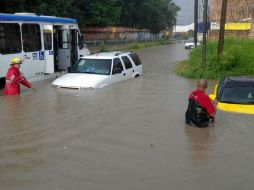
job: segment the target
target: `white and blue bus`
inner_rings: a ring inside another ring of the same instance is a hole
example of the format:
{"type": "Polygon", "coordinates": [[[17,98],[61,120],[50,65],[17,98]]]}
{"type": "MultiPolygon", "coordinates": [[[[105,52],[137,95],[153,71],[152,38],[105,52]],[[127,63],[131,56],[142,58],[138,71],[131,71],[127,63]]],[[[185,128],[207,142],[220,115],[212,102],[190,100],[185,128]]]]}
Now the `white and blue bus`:
{"type": "Polygon", "coordinates": [[[0,13],[0,86],[3,86],[5,75],[10,65],[10,62],[13,57],[18,57],[22,58],[23,62],[21,69],[21,71],[28,79],[33,77],[42,76],[46,74],[54,73],[57,71],[65,70],[79,59],[79,57],[89,54],[89,52],[81,36],[76,19],[47,16],[37,16],[32,13],[27,13],[5,14],[0,13]]]}

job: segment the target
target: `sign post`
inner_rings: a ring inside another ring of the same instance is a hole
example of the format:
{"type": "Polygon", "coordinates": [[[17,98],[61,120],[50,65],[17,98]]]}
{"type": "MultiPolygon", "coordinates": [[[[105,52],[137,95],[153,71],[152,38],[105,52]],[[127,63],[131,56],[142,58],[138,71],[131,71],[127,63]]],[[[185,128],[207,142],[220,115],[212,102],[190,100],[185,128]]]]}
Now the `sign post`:
{"type": "Polygon", "coordinates": [[[114,34],[117,30],[115,27],[112,27],[112,33],[114,34]]]}

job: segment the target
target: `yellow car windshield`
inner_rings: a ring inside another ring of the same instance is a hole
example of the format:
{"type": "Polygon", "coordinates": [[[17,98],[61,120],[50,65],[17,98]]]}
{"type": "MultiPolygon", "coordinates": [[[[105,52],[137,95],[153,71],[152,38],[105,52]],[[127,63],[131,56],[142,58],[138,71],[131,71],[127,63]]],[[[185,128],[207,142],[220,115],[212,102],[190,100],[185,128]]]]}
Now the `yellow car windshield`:
{"type": "Polygon", "coordinates": [[[239,86],[232,86],[226,87],[224,88],[222,93],[220,97],[220,102],[226,103],[241,104],[254,104],[254,85],[252,84],[249,85],[247,84],[239,86]]]}

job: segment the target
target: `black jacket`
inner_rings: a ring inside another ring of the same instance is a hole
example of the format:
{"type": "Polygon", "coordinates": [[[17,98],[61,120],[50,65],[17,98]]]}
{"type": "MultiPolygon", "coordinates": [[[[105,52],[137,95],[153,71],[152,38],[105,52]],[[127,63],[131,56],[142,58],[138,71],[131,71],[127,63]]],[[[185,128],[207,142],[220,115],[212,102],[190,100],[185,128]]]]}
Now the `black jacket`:
{"type": "Polygon", "coordinates": [[[193,123],[198,127],[208,127],[209,122],[210,118],[205,108],[204,108],[197,102],[193,99],[189,99],[188,109],[187,110],[185,115],[185,119],[186,123],[191,125],[193,123]]]}

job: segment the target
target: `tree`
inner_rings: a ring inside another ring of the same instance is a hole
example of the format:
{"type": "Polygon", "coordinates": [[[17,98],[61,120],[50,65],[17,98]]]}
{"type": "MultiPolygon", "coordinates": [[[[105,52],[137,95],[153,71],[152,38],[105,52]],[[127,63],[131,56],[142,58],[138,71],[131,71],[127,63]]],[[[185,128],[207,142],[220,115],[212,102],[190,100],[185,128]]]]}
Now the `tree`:
{"type": "Polygon", "coordinates": [[[24,7],[26,0],[4,0],[0,1],[0,12],[3,13],[12,13],[24,11],[24,7]]]}
{"type": "Polygon", "coordinates": [[[104,0],[106,1],[98,0],[25,0],[2,0],[0,3],[0,12],[12,13],[17,12],[32,12],[41,15],[46,15],[76,18],[81,26],[106,26],[115,25],[131,27],[144,28],[150,29],[152,32],[156,33],[163,29],[170,28],[175,24],[177,13],[180,9],[172,0],[104,0]]]}
{"type": "Polygon", "coordinates": [[[225,25],[226,21],[227,9],[227,1],[229,0],[223,0],[222,3],[221,13],[220,28],[219,35],[218,50],[217,59],[217,63],[220,63],[221,56],[223,52],[224,46],[224,41],[225,25]]]}
{"type": "Polygon", "coordinates": [[[175,24],[177,13],[180,9],[180,7],[178,6],[170,0],[122,0],[123,8],[121,16],[121,25],[132,27],[143,28],[147,28],[151,30],[152,32],[157,33],[161,30],[163,29],[170,28],[175,24]]]}

